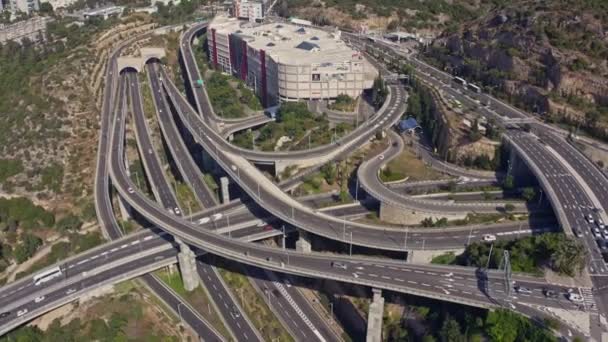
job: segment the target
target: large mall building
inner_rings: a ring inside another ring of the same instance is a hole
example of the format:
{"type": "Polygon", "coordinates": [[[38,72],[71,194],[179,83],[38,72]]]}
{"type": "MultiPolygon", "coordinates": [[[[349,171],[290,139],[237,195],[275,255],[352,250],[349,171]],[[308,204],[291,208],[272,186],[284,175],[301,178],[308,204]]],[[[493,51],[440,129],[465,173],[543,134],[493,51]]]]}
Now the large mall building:
{"type": "Polygon", "coordinates": [[[310,27],[285,23],[255,24],[228,17],[218,16],[210,23],[208,31],[208,41],[210,61],[216,69],[240,78],[255,91],[265,106],[271,106],[283,101],[334,99],[342,93],[356,98],[366,89],[371,88],[378,72],[360,53],[347,46],[340,36],[340,31],[330,32],[310,27]]]}

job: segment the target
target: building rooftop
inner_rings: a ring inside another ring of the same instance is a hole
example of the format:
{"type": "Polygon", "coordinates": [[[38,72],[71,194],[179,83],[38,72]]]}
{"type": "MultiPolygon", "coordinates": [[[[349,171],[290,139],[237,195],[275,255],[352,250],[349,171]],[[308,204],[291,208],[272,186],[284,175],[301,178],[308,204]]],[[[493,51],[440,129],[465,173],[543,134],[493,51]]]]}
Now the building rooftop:
{"type": "Polygon", "coordinates": [[[336,63],[362,59],[361,55],[346,45],[340,38],[340,31],[328,32],[310,27],[303,27],[287,23],[273,23],[258,25],[240,21],[234,18],[222,17],[216,17],[210,24],[210,28],[215,28],[217,33],[226,34],[237,34],[243,37],[252,48],[265,51],[266,55],[271,56],[275,61],[291,65],[333,62],[336,63]]]}

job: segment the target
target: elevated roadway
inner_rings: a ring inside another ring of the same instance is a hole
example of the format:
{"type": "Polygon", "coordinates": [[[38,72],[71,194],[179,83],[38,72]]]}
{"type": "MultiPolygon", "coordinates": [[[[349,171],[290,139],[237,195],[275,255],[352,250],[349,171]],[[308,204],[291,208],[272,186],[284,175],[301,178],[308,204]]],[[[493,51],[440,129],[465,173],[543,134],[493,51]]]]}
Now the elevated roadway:
{"type": "MultiPolygon", "coordinates": [[[[463,218],[470,213],[490,213],[505,212],[506,202],[496,202],[470,203],[462,202],[454,203],[414,197],[396,192],[387,187],[380,181],[378,173],[385,165],[400,154],[404,147],[403,139],[392,130],[388,130],[389,144],[383,153],[362,163],[357,170],[357,176],[362,187],[368,194],[381,201],[380,214],[381,219],[391,222],[393,221],[404,224],[415,224],[427,216],[437,219],[444,217],[449,218],[463,218]]],[[[528,212],[526,205],[515,204],[515,212],[528,212]]]]}
{"type": "Polygon", "coordinates": [[[193,191],[195,197],[203,206],[208,208],[218,205],[214,195],[202,179],[203,175],[193,159],[186,146],[172,117],[172,112],[169,104],[164,96],[159,96],[156,94],[162,94],[161,80],[156,73],[156,63],[150,63],[146,65],[146,69],[151,91],[154,96],[152,96],[156,111],[158,122],[170,152],[176,164],[182,178],[186,181],[193,191]]]}

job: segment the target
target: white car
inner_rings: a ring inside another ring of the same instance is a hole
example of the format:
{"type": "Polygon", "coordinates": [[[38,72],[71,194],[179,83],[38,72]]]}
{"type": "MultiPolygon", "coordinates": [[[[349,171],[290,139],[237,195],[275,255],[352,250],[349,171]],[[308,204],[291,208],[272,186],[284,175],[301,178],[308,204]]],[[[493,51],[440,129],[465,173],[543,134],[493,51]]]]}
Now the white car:
{"type": "Polygon", "coordinates": [[[77,289],[70,288],[72,289],[68,289],[66,292],[67,295],[71,294],[77,291],[75,290],[77,289]]]}
{"type": "Polygon", "coordinates": [[[489,242],[494,241],[496,240],[496,236],[492,234],[485,234],[483,237],[483,241],[485,241],[489,242]]]}
{"type": "Polygon", "coordinates": [[[379,158],[379,160],[383,160],[384,159],[384,155],[380,155],[379,158]]]}
{"type": "Polygon", "coordinates": [[[590,214],[589,213],[586,217],[586,218],[589,224],[590,223],[594,223],[594,220],[592,215],[590,214]]]}
{"type": "Polygon", "coordinates": [[[134,189],[131,187],[128,188],[128,193],[133,194],[134,193],[134,189]]]}
{"type": "Polygon", "coordinates": [[[237,167],[236,166],[232,164],[231,167],[232,171],[236,172],[237,171],[237,167]]]}
{"type": "Polygon", "coordinates": [[[568,295],[567,295],[569,300],[575,302],[581,302],[585,299],[579,294],[575,293],[570,292],[572,293],[568,293],[568,295]]]}
{"type": "Polygon", "coordinates": [[[213,214],[212,217],[213,221],[216,221],[222,218],[223,216],[223,214],[219,213],[215,213],[217,214],[213,214]]]}
{"type": "Polygon", "coordinates": [[[45,296],[38,296],[40,297],[36,297],[34,300],[35,303],[38,303],[44,300],[45,298],[45,296]]]}
{"type": "Polygon", "coordinates": [[[21,309],[23,310],[19,310],[17,313],[17,317],[20,317],[26,314],[27,312],[28,314],[28,309],[21,309]]]}
{"type": "Polygon", "coordinates": [[[204,217],[200,219],[199,218],[198,223],[199,225],[202,224],[208,223],[210,221],[209,217],[204,217]]]}
{"type": "Polygon", "coordinates": [[[173,210],[176,215],[180,215],[181,213],[180,209],[177,207],[176,206],[173,210]]]}

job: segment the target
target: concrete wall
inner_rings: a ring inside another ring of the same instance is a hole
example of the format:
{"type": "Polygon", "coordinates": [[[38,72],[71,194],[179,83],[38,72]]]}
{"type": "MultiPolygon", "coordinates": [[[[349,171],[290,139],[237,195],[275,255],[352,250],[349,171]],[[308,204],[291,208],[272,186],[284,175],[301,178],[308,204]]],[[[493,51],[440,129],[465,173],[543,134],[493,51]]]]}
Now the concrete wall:
{"type": "Polygon", "coordinates": [[[458,214],[448,214],[437,212],[427,212],[409,209],[406,210],[400,207],[385,203],[381,203],[380,210],[380,219],[386,222],[398,224],[409,225],[419,224],[424,219],[430,217],[434,219],[440,219],[444,217],[449,220],[460,219],[464,219],[467,214],[463,212],[458,214]]]}

